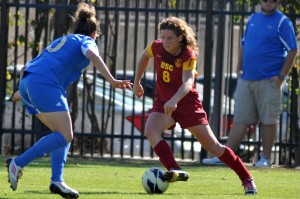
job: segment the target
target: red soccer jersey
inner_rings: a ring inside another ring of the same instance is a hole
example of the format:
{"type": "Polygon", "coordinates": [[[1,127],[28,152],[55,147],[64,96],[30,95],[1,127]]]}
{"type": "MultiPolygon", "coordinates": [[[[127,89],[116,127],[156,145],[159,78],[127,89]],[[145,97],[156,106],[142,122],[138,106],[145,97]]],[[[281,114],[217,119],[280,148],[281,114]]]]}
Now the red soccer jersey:
{"type": "MultiPolygon", "coordinates": [[[[161,40],[156,40],[148,46],[148,54],[154,57],[154,62],[156,70],[157,77],[156,88],[156,99],[164,103],[168,101],[177,91],[182,84],[182,74],[184,70],[194,70],[197,75],[196,68],[196,56],[192,50],[188,48],[184,47],[181,51],[179,55],[174,56],[167,52],[164,48],[161,40]]],[[[189,93],[180,100],[178,104],[194,103],[199,96],[197,90],[193,87],[189,93]]]]}

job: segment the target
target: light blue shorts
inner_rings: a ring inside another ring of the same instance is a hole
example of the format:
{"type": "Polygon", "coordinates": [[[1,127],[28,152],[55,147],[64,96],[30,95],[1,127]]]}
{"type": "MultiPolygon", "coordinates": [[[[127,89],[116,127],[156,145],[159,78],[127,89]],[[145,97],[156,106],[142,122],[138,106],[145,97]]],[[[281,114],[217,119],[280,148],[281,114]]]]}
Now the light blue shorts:
{"type": "Polygon", "coordinates": [[[51,80],[32,73],[26,73],[21,80],[19,85],[19,89],[22,99],[23,104],[24,106],[30,114],[37,114],[41,113],[54,112],[69,111],[68,105],[66,97],[66,93],[65,89],[51,80]]]}

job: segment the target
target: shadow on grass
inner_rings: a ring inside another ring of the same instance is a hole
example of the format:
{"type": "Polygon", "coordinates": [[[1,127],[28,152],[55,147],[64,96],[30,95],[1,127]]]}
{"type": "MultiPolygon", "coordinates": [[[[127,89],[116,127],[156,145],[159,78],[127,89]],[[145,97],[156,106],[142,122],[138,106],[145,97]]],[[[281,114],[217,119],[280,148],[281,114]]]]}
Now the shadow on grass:
{"type": "MultiPolygon", "coordinates": [[[[125,192],[119,191],[121,192],[115,191],[85,191],[87,192],[83,191],[79,193],[81,197],[95,195],[126,195],[131,196],[135,195],[140,196],[150,196],[148,197],[155,196],[173,196],[177,198],[180,197],[181,194],[176,193],[172,193],[166,192],[162,194],[149,194],[145,192],[125,192]]],[[[208,194],[196,193],[192,193],[184,192],[183,191],[182,196],[204,196],[208,194]]],[[[226,195],[229,196],[236,197],[240,197],[240,196],[234,193],[227,193],[229,194],[225,194],[226,195]]],[[[213,195],[218,197],[219,196],[221,197],[221,195],[216,194],[214,193],[213,195]]],[[[223,193],[222,196],[225,196],[223,193]]],[[[245,195],[241,195],[241,197],[243,196],[245,195]]]]}
{"type": "MultiPolygon", "coordinates": [[[[80,197],[84,197],[84,195],[150,195],[148,196],[155,195],[161,195],[163,194],[150,194],[143,192],[125,192],[119,191],[121,192],[115,191],[82,191],[78,194],[80,194],[80,197]]],[[[24,191],[24,194],[31,194],[48,195],[55,195],[49,192],[39,191],[24,191]]],[[[165,193],[163,195],[167,195],[171,196],[173,195],[177,195],[179,194],[165,193]]],[[[59,194],[54,194],[57,195],[59,194]]]]}
{"type": "MultiPolygon", "coordinates": [[[[146,167],[159,166],[161,165],[158,159],[146,159],[140,158],[136,159],[128,158],[118,158],[120,157],[114,158],[92,157],[68,157],[66,167],[74,168],[79,166],[80,165],[98,165],[96,164],[103,165],[115,166],[132,167],[133,165],[136,167],[146,167]]],[[[45,157],[36,159],[29,164],[28,167],[32,167],[49,168],[51,164],[50,163],[50,158],[51,157],[47,156],[45,157]]],[[[198,167],[202,165],[198,162],[183,162],[177,161],[179,162],[181,166],[196,166],[198,167]]],[[[0,161],[4,162],[4,160],[10,157],[0,156],[0,161]]]]}
{"type": "MultiPolygon", "coordinates": [[[[84,195],[116,195],[126,195],[130,196],[135,195],[148,196],[150,196],[148,197],[157,195],[158,196],[162,195],[167,196],[178,196],[178,194],[176,193],[170,193],[166,192],[162,194],[149,194],[145,192],[125,192],[119,191],[121,192],[115,191],[82,191],[81,193],[80,191],[80,196],[84,197],[84,195]]],[[[203,195],[201,194],[191,194],[194,195],[203,195]]],[[[184,195],[186,195],[185,193],[184,195]]]]}

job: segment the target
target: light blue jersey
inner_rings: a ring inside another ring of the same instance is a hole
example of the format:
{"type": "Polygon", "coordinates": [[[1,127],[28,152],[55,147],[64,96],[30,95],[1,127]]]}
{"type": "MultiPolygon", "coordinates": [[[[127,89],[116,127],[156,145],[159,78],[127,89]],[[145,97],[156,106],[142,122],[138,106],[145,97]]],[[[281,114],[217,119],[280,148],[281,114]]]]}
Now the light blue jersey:
{"type": "Polygon", "coordinates": [[[288,51],[298,48],[294,30],[293,26],[290,20],[280,11],[277,11],[273,14],[269,15],[265,15],[261,12],[256,13],[251,16],[247,24],[244,36],[241,43],[244,47],[243,63],[242,64],[243,73],[242,78],[246,80],[262,80],[270,78],[279,74],[284,63],[288,51]]]}
{"type": "Polygon", "coordinates": [[[51,80],[55,83],[65,88],[71,83],[77,80],[81,75],[83,70],[89,65],[90,61],[86,56],[87,49],[91,49],[97,54],[99,54],[97,45],[94,40],[90,37],[82,35],[76,34],[69,34],[71,35],[64,36],[57,39],[47,46],[41,54],[26,64],[27,68],[25,71],[27,72],[36,74],[44,78],[51,80]]]}
{"type": "Polygon", "coordinates": [[[97,45],[91,37],[77,34],[66,35],[55,40],[45,48],[41,54],[26,64],[27,67],[20,82],[19,89],[22,99],[23,104],[30,114],[37,114],[45,112],[50,112],[69,111],[69,109],[67,101],[65,88],[73,82],[79,79],[84,69],[89,65],[90,61],[86,56],[87,50],[92,50],[95,54],[99,54],[97,45]]]}

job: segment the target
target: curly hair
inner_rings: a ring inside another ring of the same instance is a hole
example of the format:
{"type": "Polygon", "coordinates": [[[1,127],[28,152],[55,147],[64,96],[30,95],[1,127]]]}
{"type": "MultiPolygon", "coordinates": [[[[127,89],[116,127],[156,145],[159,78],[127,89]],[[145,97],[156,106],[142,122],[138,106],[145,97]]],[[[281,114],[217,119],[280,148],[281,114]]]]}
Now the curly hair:
{"type": "Polygon", "coordinates": [[[199,52],[198,45],[196,38],[195,27],[193,27],[186,22],[185,20],[173,16],[163,19],[159,24],[159,30],[172,30],[178,36],[183,35],[183,39],[181,43],[184,46],[190,47],[194,52],[197,56],[199,52]]]}
{"type": "Polygon", "coordinates": [[[82,34],[88,36],[95,31],[97,31],[97,34],[100,35],[100,23],[96,18],[96,11],[94,7],[95,6],[90,5],[82,2],[78,4],[77,9],[75,13],[75,17],[72,17],[73,21],[73,28],[72,26],[73,33],[78,34],[82,34]]]}

